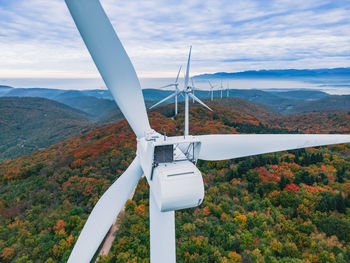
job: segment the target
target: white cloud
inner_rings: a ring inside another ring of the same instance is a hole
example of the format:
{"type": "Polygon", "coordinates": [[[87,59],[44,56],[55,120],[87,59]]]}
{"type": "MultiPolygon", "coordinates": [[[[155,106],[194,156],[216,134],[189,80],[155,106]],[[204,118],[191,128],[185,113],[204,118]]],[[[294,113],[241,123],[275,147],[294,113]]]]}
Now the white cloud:
{"type": "MultiPolygon", "coordinates": [[[[175,75],[179,65],[185,63],[189,45],[193,44],[193,74],[208,72],[227,71],[239,71],[248,69],[277,68],[299,68],[350,67],[348,57],[350,53],[350,5],[345,2],[321,0],[316,1],[294,0],[261,1],[243,0],[232,1],[218,0],[165,1],[159,0],[128,1],[102,0],[103,5],[134,64],[139,76],[151,76],[166,77],[175,75]]],[[[0,6],[0,77],[86,77],[99,76],[65,6],[64,1],[58,0],[20,0],[6,1],[0,6]]]]}

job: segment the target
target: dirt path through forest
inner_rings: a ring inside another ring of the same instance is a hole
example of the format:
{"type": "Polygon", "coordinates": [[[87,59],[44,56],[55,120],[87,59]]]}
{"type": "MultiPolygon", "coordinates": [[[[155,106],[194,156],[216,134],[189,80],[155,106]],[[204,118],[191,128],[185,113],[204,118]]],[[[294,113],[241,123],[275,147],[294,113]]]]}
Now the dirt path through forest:
{"type": "MultiPolygon", "coordinates": [[[[103,255],[108,255],[112,246],[112,244],[115,238],[115,235],[119,227],[118,221],[119,217],[123,212],[124,214],[125,207],[125,205],[113,224],[108,233],[104,241],[104,243],[95,262],[98,262],[98,259],[103,255]]],[[[130,201],[133,197],[135,192],[137,186],[136,186],[130,196],[129,199],[130,201]]]]}

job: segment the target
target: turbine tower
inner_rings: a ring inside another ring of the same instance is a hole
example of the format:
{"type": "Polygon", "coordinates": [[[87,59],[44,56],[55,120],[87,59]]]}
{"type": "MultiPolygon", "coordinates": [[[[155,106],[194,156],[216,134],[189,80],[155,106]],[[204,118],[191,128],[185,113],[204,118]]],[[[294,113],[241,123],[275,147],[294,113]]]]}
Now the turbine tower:
{"type": "MultiPolygon", "coordinates": [[[[193,79],[192,77],[191,80],[192,88],[191,86],[193,95],[195,95],[195,90],[196,90],[193,79]]],[[[193,98],[193,103],[195,103],[195,101],[193,98]]]]}
{"type": "Polygon", "coordinates": [[[210,89],[209,93],[211,97],[211,101],[213,101],[213,91],[215,87],[215,85],[214,87],[208,79],[208,81],[210,86],[210,89]]]}
{"type": "Polygon", "coordinates": [[[189,76],[190,66],[191,54],[192,46],[190,46],[190,49],[187,64],[186,71],[184,79],[185,102],[185,126],[184,135],[185,137],[189,135],[189,97],[190,97],[194,100],[192,101],[196,101],[211,111],[213,110],[209,107],[207,105],[194,95],[194,91],[192,88],[194,86],[192,81],[192,87],[190,86],[189,85],[189,76]]]}
{"type": "Polygon", "coordinates": [[[223,88],[222,79],[221,81],[220,89],[221,95],[221,100],[223,96],[223,88]]]}
{"type": "Polygon", "coordinates": [[[177,76],[174,83],[169,84],[161,87],[159,88],[175,87],[175,92],[157,103],[150,107],[150,109],[151,109],[168,100],[173,97],[175,97],[175,117],[178,113],[178,96],[181,92],[178,87],[179,83],[178,84],[179,75],[181,71],[182,66],[180,66],[177,76]]]}
{"type": "MultiPolygon", "coordinates": [[[[202,176],[195,164],[198,159],[207,160],[223,160],[253,155],[293,149],[350,142],[350,135],[270,134],[246,134],[184,136],[166,137],[156,132],[150,127],[140,83],[133,66],[128,56],[98,0],[65,0],[69,10],[80,33],[105,83],[135,134],[137,142],[136,157],[127,169],[107,190],[98,201],[89,216],[75,244],[68,260],[69,263],[86,263],[90,262],[110,228],[143,174],[144,174],[150,186],[150,204],[149,208],[150,226],[150,263],[176,263],[175,236],[175,222],[174,211],[199,206],[204,199],[204,186],[202,176]]],[[[188,87],[190,56],[189,56],[184,87],[188,87]]],[[[189,93],[186,93],[187,109],[189,93]]]]}
{"type": "Polygon", "coordinates": [[[226,94],[228,98],[229,96],[229,80],[227,83],[227,87],[226,91],[228,91],[226,93],[228,94],[226,94]]]}

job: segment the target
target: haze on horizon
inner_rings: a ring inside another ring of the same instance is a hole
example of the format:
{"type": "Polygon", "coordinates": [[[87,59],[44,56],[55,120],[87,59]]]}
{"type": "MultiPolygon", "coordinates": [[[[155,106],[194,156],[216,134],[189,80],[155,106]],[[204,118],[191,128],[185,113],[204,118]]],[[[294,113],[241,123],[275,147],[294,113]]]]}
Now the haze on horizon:
{"type": "MultiPolygon", "coordinates": [[[[179,66],[185,64],[189,45],[193,45],[193,54],[192,71],[193,75],[204,73],[244,71],[248,70],[293,68],[298,69],[350,67],[350,2],[325,0],[284,0],[268,1],[248,0],[228,1],[230,0],[208,1],[193,0],[187,1],[127,1],[101,0],[140,77],[162,78],[173,77],[179,66]]],[[[99,78],[98,73],[74,25],[63,0],[0,0],[0,80],[12,78],[99,78]]]]}

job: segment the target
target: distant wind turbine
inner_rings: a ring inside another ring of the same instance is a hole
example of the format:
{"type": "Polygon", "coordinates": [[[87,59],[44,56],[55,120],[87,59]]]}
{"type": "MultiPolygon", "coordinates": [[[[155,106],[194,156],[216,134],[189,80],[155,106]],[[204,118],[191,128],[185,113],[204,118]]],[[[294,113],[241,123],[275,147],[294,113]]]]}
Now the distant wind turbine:
{"type": "MultiPolygon", "coordinates": [[[[196,101],[211,111],[213,110],[209,107],[207,105],[194,95],[193,90],[191,86],[189,86],[189,76],[190,66],[191,54],[192,46],[190,46],[190,49],[188,58],[186,71],[184,81],[185,102],[185,128],[184,135],[187,136],[188,136],[189,132],[189,97],[190,97],[195,101],[196,101]]],[[[193,83],[192,81],[192,85],[193,87],[193,83]]]]}
{"type": "MultiPolygon", "coordinates": [[[[191,86],[193,95],[195,95],[195,90],[196,90],[193,79],[192,77],[191,80],[192,88],[191,86]]],[[[195,101],[193,98],[193,103],[195,103],[195,101]]]]}
{"type": "Polygon", "coordinates": [[[227,90],[226,88],[227,94],[226,94],[228,98],[229,96],[229,82],[227,82],[227,90]]]}
{"type": "Polygon", "coordinates": [[[221,94],[221,100],[223,96],[223,86],[222,81],[221,79],[221,84],[220,88],[221,94]]]}
{"type": "Polygon", "coordinates": [[[159,88],[175,87],[175,92],[170,95],[152,106],[149,108],[151,109],[168,100],[172,98],[173,97],[175,97],[175,115],[179,114],[178,113],[178,96],[181,92],[178,87],[179,84],[178,83],[179,75],[181,71],[182,66],[180,66],[177,76],[174,83],[169,84],[161,87],[159,88]]]}
{"type": "Polygon", "coordinates": [[[215,91],[213,91],[216,86],[217,85],[212,85],[210,81],[208,80],[210,86],[210,90],[209,93],[211,97],[211,101],[213,101],[213,92],[215,91]]]}
{"type": "MultiPolygon", "coordinates": [[[[188,106],[186,100],[186,98],[190,97],[193,99],[193,103],[195,100],[203,106],[212,111],[207,105],[194,95],[194,84],[192,79],[191,77],[192,86],[189,85],[189,75],[190,63],[191,53],[192,45],[190,48],[187,65],[186,72],[184,72],[184,87],[181,91],[178,87],[178,83],[177,82],[180,71],[179,69],[179,71],[176,80],[176,92],[165,98],[151,107],[150,109],[155,107],[169,99],[180,94],[185,93],[185,120],[188,120],[188,111],[189,111],[188,106]]],[[[187,123],[187,130],[188,132],[188,121],[184,123],[186,124],[187,123]]],[[[166,86],[175,86],[172,84],[170,84],[166,86]]],[[[176,106],[176,114],[177,112],[177,104],[176,106]]]]}

